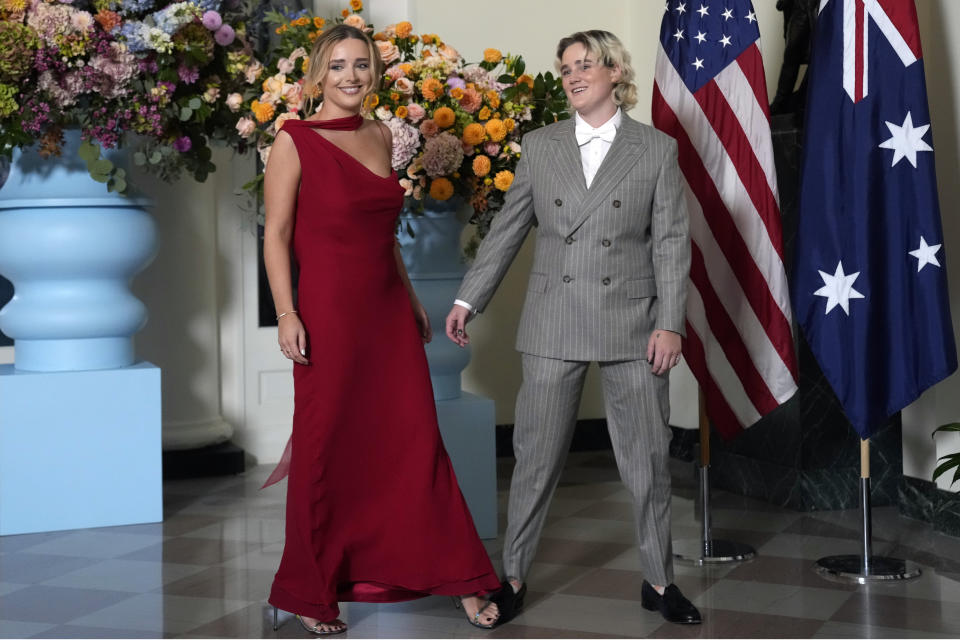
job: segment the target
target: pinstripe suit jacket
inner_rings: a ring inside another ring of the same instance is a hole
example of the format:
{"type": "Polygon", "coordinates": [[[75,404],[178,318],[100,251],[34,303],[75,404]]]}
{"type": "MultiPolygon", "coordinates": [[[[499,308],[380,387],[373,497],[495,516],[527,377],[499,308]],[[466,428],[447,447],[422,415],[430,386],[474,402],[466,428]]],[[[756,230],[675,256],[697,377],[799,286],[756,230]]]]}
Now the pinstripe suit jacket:
{"type": "Polygon", "coordinates": [[[584,361],[613,361],[645,358],[648,339],[654,328],[683,333],[690,254],[687,213],[677,161],[677,144],[672,138],[624,115],[617,134],[589,189],[586,188],[573,119],[557,122],[526,135],[513,184],[456,296],[480,312],[486,307],[532,226],[537,226],[536,250],[516,343],[518,351],[543,357],[584,361]]]}

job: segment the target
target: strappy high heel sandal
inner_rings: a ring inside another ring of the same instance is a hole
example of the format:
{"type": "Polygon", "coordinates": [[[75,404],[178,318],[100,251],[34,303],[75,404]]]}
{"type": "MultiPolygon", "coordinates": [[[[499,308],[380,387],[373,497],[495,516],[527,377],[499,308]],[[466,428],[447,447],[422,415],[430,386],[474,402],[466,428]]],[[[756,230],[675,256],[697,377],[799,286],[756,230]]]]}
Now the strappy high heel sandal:
{"type": "MultiPolygon", "coordinates": [[[[296,617],[301,626],[306,630],[315,635],[334,635],[347,632],[347,624],[340,622],[343,626],[338,629],[329,629],[325,630],[320,628],[321,625],[332,625],[336,621],[330,622],[318,622],[312,627],[307,624],[298,613],[296,617]]],[[[273,630],[276,631],[279,629],[278,618],[278,608],[273,605],[273,630]]]]}
{"type": "MultiPolygon", "coordinates": [[[[467,616],[467,621],[473,626],[484,629],[492,629],[496,626],[500,619],[499,615],[494,621],[489,624],[481,624],[480,619],[484,612],[494,603],[488,600],[474,615],[473,617],[467,616]]],[[[466,612],[461,598],[454,596],[450,596],[456,609],[462,609],[466,612]]]]}

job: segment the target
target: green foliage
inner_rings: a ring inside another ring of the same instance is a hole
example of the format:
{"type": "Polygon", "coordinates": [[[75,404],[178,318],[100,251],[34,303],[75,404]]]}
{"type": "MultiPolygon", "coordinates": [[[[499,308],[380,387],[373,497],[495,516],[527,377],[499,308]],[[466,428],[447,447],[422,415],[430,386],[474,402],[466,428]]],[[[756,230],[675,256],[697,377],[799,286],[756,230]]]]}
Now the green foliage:
{"type": "MultiPolygon", "coordinates": [[[[935,481],[942,475],[952,470],[954,472],[951,481],[951,486],[960,480],[960,452],[944,455],[937,459],[941,462],[934,471],[932,478],[935,481]]],[[[930,436],[935,437],[937,433],[948,432],[960,432],[960,421],[939,426],[930,436]]]]}

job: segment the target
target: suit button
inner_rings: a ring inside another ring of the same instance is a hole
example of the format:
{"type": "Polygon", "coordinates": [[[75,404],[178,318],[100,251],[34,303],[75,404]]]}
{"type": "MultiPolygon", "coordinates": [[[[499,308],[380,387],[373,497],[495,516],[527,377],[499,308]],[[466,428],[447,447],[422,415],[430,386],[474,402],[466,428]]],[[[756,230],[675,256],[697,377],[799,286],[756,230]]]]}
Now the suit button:
{"type": "Polygon", "coordinates": [[[565,275],[562,279],[564,283],[569,283],[573,280],[569,275],[565,275]]]}
{"type": "Polygon", "coordinates": [[[622,203],[618,200],[614,200],[611,205],[615,208],[620,208],[621,204],[622,203]]]}
{"type": "Polygon", "coordinates": [[[573,244],[574,240],[575,239],[571,236],[569,236],[565,238],[565,240],[566,244],[570,245],[573,244]]]}
{"type": "Polygon", "coordinates": [[[610,278],[606,277],[602,279],[602,284],[606,286],[610,284],[611,282],[610,278]]]}
{"type": "Polygon", "coordinates": [[[558,199],[555,200],[555,205],[559,207],[560,206],[562,206],[562,200],[558,198],[558,199]]]}
{"type": "Polygon", "coordinates": [[[611,244],[610,240],[606,239],[603,239],[601,243],[603,247],[607,247],[611,246],[611,244]]]}

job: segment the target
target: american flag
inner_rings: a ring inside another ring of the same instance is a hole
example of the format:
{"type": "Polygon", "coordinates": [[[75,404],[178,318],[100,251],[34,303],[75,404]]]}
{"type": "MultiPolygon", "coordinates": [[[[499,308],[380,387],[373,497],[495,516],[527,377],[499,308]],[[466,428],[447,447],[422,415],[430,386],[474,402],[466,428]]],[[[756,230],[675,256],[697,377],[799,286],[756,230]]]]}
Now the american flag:
{"type": "Polygon", "coordinates": [[[859,436],[867,438],[892,415],[958,368],[949,304],[930,121],[916,9],[913,0],[822,0],[810,65],[805,149],[792,295],[798,323],[859,436]]]}
{"type": "Polygon", "coordinates": [[[719,434],[729,437],[748,427],[791,397],[797,389],[797,371],[791,326],[791,308],[783,260],[781,221],[765,82],[756,15],[749,0],[669,0],[665,6],[656,65],[652,112],[654,126],[675,138],[679,146],[679,165],[685,178],[693,254],[688,298],[684,354],[705,396],[708,415],[719,434]]]}

